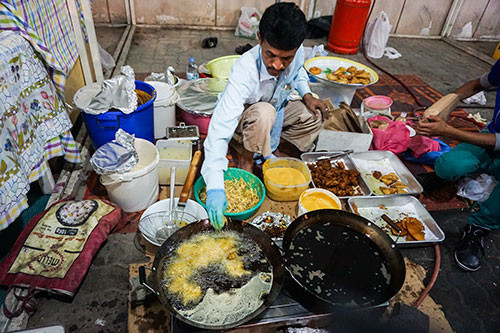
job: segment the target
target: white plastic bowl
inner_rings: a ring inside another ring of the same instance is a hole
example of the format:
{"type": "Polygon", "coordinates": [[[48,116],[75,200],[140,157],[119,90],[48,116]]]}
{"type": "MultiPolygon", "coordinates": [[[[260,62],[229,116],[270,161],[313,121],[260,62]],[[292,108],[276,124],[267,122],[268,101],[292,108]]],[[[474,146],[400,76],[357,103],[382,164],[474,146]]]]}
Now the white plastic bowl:
{"type": "Polygon", "coordinates": [[[320,192],[325,194],[330,197],[338,204],[340,210],[342,207],[342,205],[340,200],[335,194],[330,191],[324,189],[316,188],[309,188],[301,194],[298,204],[298,214],[299,216],[303,214],[308,212],[308,211],[302,204],[302,199],[304,195],[307,195],[316,192],[320,192]]]}

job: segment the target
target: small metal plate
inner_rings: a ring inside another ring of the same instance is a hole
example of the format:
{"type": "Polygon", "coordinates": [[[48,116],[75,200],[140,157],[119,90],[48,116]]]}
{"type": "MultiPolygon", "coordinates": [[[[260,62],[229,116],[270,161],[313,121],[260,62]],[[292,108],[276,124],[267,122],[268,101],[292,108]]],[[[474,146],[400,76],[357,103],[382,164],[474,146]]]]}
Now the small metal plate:
{"type": "MultiPolygon", "coordinates": [[[[301,159],[308,164],[314,163],[319,159],[326,157],[334,156],[340,153],[334,151],[332,152],[317,152],[305,153],[301,155],[301,159]]],[[[358,176],[359,191],[361,194],[357,196],[338,196],[339,199],[345,199],[353,197],[364,197],[371,196],[372,192],[369,186],[365,181],[363,177],[358,176]]],[[[338,161],[343,162],[346,169],[349,170],[358,170],[349,155],[346,155],[338,157],[332,157],[330,160],[333,166],[338,161]]],[[[313,180],[311,181],[313,187],[317,187],[313,180]]]]}
{"type": "Polygon", "coordinates": [[[408,186],[406,194],[395,194],[389,195],[377,194],[375,189],[370,186],[371,190],[374,195],[387,197],[392,196],[409,195],[417,195],[423,192],[422,186],[408,169],[399,159],[395,154],[389,151],[369,151],[365,152],[352,153],[350,156],[356,167],[367,184],[370,185],[370,178],[373,171],[380,171],[384,175],[388,173],[393,172],[399,177],[400,181],[408,186]]]}
{"type": "Polygon", "coordinates": [[[361,198],[350,198],[348,202],[350,210],[371,221],[383,230],[395,241],[397,236],[393,235],[387,223],[380,217],[385,214],[395,221],[399,221],[405,216],[414,217],[421,221],[424,226],[425,237],[425,241],[406,241],[405,237],[400,237],[397,242],[398,246],[407,247],[429,245],[436,243],[441,242],[445,239],[445,235],[439,226],[429,213],[416,197],[406,195],[398,195],[400,196],[361,198]]]}

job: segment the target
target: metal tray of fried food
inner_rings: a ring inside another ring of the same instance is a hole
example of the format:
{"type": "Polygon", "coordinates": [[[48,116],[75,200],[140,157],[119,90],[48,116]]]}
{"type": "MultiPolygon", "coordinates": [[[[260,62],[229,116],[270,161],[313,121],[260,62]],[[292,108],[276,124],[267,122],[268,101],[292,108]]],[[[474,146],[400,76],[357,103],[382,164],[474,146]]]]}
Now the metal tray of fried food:
{"type": "Polygon", "coordinates": [[[395,222],[402,220],[405,216],[417,218],[422,224],[424,228],[425,240],[419,241],[407,241],[405,236],[401,236],[397,241],[397,245],[403,247],[423,246],[441,242],[445,239],[445,235],[439,226],[426,209],[417,198],[409,195],[400,196],[384,197],[359,198],[355,197],[348,199],[348,205],[352,212],[361,216],[372,222],[383,230],[396,242],[397,236],[392,233],[389,225],[382,219],[382,215],[386,215],[395,222]]]}
{"type": "MultiPolygon", "coordinates": [[[[355,170],[359,171],[348,154],[338,155],[343,152],[337,152],[334,151],[330,152],[317,152],[303,153],[300,158],[307,164],[313,164],[322,159],[329,159],[332,165],[338,162],[342,162],[346,170],[355,170]]],[[[351,196],[338,196],[339,199],[346,199],[352,197],[364,197],[371,196],[372,192],[370,188],[361,175],[357,177],[358,185],[358,190],[359,195],[351,196]]],[[[313,180],[311,181],[313,187],[317,187],[313,180]]]]}
{"type": "Polygon", "coordinates": [[[394,153],[387,151],[369,151],[363,152],[352,153],[350,156],[361,175],[370,188],[374,195],[388,197],[386,196],[411,195],[417,195],[423,192],[423,188],[413,175],[394,153]],[[380,187],[389,187],[385,184],[373,177],[372,172],[378,171],[385,175],[394,172],[399,179],[398,182],[401,182],[408,187],[404,189],[407,193],[384,194],[380,192],[380,187]]]}

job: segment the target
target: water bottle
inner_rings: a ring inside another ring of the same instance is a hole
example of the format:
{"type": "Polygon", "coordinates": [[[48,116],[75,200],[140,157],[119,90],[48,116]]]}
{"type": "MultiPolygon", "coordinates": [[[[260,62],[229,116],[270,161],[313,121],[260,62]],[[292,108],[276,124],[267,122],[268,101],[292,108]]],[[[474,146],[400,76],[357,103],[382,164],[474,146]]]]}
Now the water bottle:
{"type": "Polygon", "coordinates": [[[186,68],[186,76],[187,80],[195,80],[199,78],[198,67],[196,63],[195,64],[195,60],[193,57],[189,57],[189,62],[186,68]]]}

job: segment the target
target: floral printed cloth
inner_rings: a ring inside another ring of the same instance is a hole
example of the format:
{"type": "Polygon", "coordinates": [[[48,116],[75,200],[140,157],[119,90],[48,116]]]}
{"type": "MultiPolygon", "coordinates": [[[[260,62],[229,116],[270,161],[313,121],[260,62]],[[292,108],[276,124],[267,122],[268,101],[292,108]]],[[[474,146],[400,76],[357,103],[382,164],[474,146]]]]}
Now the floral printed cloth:
{"type": "Polygon", "coordinates": [[[63,104],[58,96],[54,85],[44,64],[29,42],[18,34],[4,31],[0,33],[0,230],[4,229],[17,218],[23,209],[27,208],[27,200],[26,195],[29,189],[29,183],[38,179],[47,169],[46,161],[55,156],[64,156],[68,161],[76,163],[80,162],[79,150],[69,131],[72,125],[63,104]]]}

